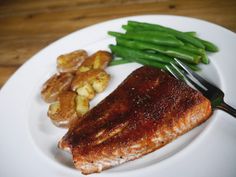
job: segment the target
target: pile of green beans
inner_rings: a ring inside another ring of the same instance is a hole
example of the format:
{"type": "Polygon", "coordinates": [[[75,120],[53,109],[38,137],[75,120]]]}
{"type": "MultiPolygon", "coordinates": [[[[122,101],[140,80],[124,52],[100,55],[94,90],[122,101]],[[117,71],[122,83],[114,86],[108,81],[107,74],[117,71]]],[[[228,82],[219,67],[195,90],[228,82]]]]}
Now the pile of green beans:
{"type": "Polygon", "coordinates": [[[207,64],[209,63],[209,59],[206,52],[218,52],[218,47],[214,44],[208,41],[198,38],[196,32],[183,32],[156,24],[145,23],[141,22],[133,21],[128,21],[127,25],[122,25],[122,28],[127,32],[122,33],[111,31],[108,32],[108,34],[116,38],[116,45],[110,45],[109,47],[114,55],[120,58],[119,60],[115,59],[111,61],[110,65],[114,65],[123,64],[131,62],[135,62],[146,65],[157,67],[162,69],[166,69],[166,65],[170,66],[170,62],[175,62],[174,57],[180,60],[186,64],[194,70],[198,70],[200,69],[197,65],[200,63],[207,64]]]}

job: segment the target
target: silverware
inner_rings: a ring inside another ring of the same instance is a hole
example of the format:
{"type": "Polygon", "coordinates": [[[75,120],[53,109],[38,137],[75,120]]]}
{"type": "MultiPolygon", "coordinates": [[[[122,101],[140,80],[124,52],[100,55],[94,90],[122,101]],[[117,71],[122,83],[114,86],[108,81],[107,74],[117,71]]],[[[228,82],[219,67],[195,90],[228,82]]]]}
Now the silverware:
{"type": "Polygon", "coordinates": [[[194,72],[187,66],[183,63],[176,59],[174,60],[177,62],[173,63],[174,62],[171,63],[172,67],[168,66],[166,66],[167,69],[175,78],[186,81],[186,80],[190,83],[206,97],[211,101],[212,107],[214,109],[220,109],[230,114],[235,117],[236,117],[236,109],[235,109],[229,105],[224,102],[224,94],[222,90],[210,83],[194,72]]]}

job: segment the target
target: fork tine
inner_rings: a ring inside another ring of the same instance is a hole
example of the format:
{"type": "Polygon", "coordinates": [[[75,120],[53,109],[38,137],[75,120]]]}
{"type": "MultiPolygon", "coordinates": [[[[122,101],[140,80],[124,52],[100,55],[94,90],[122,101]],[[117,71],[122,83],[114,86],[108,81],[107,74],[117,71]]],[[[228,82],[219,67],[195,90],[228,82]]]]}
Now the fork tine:
{"type": "Polygon", "coordinates": [[[184,81],[185,77],[181,70],[172,62],[170,62],[170,63],[174,69],[175,70],[178,72],[179,77],[182,77],[182,81],[183,79],[184,81]]]}
{"type": "Polygon", "coordinates": [[[177,59],[175,57],[175,60],[182,69],[197,80],[207,89],[209,90],[210,89],[218,89],[218,88],[214,86],[214,85],[210,83],[194,72],[187,66],[183,63],[177,59]]]}
{"type": "Polygon", "coordinates": [[[186,74],[181,71],[175,64],[171,62],[171,65],[180,73],[181,73],[182,76],[186,79],[197,89],[204,94],[206,91],[199,85],[186,74]]]}
{"type": "Polygon", "coordinates": [[[181,80],[179,77],[173,70],[170,66],[167,65],[165,66],[166,68],[176,79],[181,80]]]}
{"type": "Polygon", "coordinates": [[[206,92],[206,90],[204,89],[194,81],[187,75],[185,75],[185,78],[198,90],[202,93],[205,94],[206,92]]]}

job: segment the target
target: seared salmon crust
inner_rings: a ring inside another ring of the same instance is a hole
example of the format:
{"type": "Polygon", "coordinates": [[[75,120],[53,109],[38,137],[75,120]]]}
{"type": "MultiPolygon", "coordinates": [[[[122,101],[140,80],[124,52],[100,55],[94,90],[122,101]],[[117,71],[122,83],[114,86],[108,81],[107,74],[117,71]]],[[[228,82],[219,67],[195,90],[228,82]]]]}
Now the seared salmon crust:
{"type": "Polygon", "coordinates": [[[69,150],[72,154],[75,167],[79,169],[84,174],[88,174],[98,172],[140,157],[157,149],[172,141],[181,135],[199,125],[208,119],[211,114],[211,102],[199,92],[191,88],[185,83],[174,78],[164,71],[151,67],[143,66],[130,74],[114,91],[95,107],[83,116],[82,121],[74,121],[69,130],[59,143],[59,147],[65,150],[69,150]]]}

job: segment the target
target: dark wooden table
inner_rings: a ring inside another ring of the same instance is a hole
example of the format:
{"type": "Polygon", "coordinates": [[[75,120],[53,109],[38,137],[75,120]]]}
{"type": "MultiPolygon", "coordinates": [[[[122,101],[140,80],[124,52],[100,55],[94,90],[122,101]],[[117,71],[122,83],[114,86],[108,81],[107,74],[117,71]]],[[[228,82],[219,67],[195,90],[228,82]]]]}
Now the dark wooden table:
{"type": "Polygon", "coordinates": [[[187,16],[206,20],[223,26],[235,32],[236,30],[236,0],[206,0],[202,1],[198,0],[116,0],[59,0],[52,1],[48,0],[41,0],[37,1],[33,0],[0,0],[0,83],[0,87],[4,84],[9,77],[26,61],[34,54],[52,42],[65,35],[79,29],[99,22],[115,18],[134,15],[149,14],[167,14],[187,16]]]}

